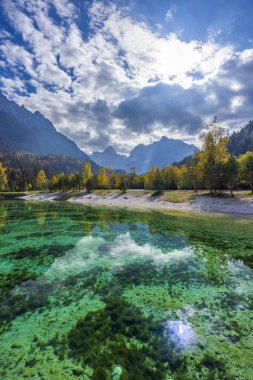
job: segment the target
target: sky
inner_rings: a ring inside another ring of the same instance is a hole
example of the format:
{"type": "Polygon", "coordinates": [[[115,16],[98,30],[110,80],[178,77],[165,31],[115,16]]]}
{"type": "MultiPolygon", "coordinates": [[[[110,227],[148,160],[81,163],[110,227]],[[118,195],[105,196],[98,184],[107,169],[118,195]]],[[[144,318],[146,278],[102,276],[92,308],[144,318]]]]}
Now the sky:
{"type": "Polygon", "coordinates": [[[228,132],[238,129],[253,117],[253,0],[247,0],[102,0],[0,0],[0,79],[1,91],[10,99],[34,112],[38,110],[46,117],[52,121],[57,129],[76,142],[78,146],[86,152],[100,151],[111,145],[120,153],[127,153],[138,143],[148,144],[165,136],[200,145],[200,137],[213,116],[217,116],[228,132]]]}

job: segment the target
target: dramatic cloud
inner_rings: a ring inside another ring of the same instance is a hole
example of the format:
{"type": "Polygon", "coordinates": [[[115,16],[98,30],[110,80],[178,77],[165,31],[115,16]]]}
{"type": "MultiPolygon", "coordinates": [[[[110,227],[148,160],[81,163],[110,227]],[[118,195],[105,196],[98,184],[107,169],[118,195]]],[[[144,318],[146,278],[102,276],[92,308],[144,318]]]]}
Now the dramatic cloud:
{"type": "MultiPolygon", "coordinates": [[[[75,140],[80,147],[88,152],[105,148],[108,145],[113,145],[122,152],[126,152],[139,142],[147,143],[164,135],[176,137],[196,143],[206,123],[214,114],[232,128],[237,127],[251,118],[253,93],[252,87],[253,49],[243,47],[240,51],[230,42],[217,42],[220,34],[209,33],[209,38],[183,39],[175,29],[161,34],[161,24],[150,25],[143,19],[137,19],[131,12],[131,6],[120,8],[112,2],[95,1],[79,3],[67,0],[3,0],[2,7],[8,22],[0,33],[0,63],[2,91],[10,98],[34,111],[38,109],[55,124],[56,128],[75,140]]],[[[172,7],[161,15],[161,21],[168,26],[180,15],[180,8],[172,7]]]]}
{"type": "Polygon", "coordinates": [[[172,85],[158,84],[157,86],[144,88],[137,97],[122,102],[118,107],[114,114],[117,117],[123,120],[126,125],[132,130],[142,133],[147,133],[152,132],[155,124],[158,123],[166,127],[168,133],[177,130],[182,133],[195,134],[203,128],[203,124],[201,118],[193,113],[192,106],[195,100],[192,96],[192,91],[188,90],[182,91],[181,87],[177,85],[172,85]]]}

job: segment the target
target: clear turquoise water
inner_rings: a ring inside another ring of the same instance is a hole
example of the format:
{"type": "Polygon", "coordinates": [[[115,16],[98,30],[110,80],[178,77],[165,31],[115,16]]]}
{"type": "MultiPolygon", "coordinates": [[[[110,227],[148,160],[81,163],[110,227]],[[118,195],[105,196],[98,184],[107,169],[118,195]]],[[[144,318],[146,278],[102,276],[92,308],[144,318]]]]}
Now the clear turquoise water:
{"type": "Polygon", "coordinates": [[[198,216],[189,214],[152,212],[147,213],[86,207],[68,204],[31,203],[19,201],[2,201],[0,205],[0,295],[1,299],[0,320],[0,380],[29,379],[108,379],[119,380],[163,379],[170,380],[228,379],[253,380],[253,225],[250,221],[209,216],[198,216]]]}

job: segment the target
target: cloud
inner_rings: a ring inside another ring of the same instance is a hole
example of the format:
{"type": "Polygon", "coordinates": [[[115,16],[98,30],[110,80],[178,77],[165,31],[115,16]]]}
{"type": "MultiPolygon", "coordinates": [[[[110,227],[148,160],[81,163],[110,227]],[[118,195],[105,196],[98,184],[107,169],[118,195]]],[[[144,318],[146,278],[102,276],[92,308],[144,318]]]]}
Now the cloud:
{"type": "Polygon", "coordinates": [[[170,21],[173,17],[173,16],[176,11],[176,7],[171,7],[173,8],[169,8],[166,13],[165,15],[165,19],[166,21],[170,21]]]}
{"type": "Polygon", "coordinates": [[[149,133],[153,130],[156,124],[158,123],[165,127],[168,133],[172,130],[177,130],[181,132],[194,135],[203,128],[203,123],[201,117],[193,113],[191,103],[194,102],[192,91],[183,90],[179,85],[173,85],[159,84],[152,87],[147,87],[141,90],[138,96],[120,103],[114,113],[115,117],[122,119],[128,128],[136,132],[149,133]]]}

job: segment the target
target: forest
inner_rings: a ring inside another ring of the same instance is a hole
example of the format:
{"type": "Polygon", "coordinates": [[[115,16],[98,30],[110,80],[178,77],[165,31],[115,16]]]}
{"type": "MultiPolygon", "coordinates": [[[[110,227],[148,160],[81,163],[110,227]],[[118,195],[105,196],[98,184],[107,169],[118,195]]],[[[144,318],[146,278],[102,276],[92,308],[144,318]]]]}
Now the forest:
{"type": "Polygon", "coordinates": [[[95,189],[118,189],[125,193],[127,189],[147,189],[161,192],[165,190],[183,190],[190,189],[196,191],[206,189],[213,193],[220,194],[222,190],[230,190],[232,196],[235,189],[249,189],[253,192],[253,151],[248,151],[243,154],[236,156],[230,153],[228,147],[229,139],[225,134],[223,128],[217,123],[212,123],[203,138],[202,149],[196,149],[194,155],[186,158],[180,163],[176,163],[159,169],[152,165],[147,173],[138,175],[135,168],[131,168],[129,173],[115,171],[112,167],[106,168],[102,166],[96,172],[89,161],[85,162],[73,158],[52,156],[49,165],[47,161],[38,160],[32,155],[20,153],[7,162],[0,162],[0,191],[29,191],[33,190],[48,191],[76,191],[85,190],[89,192],[95,189]]]}

